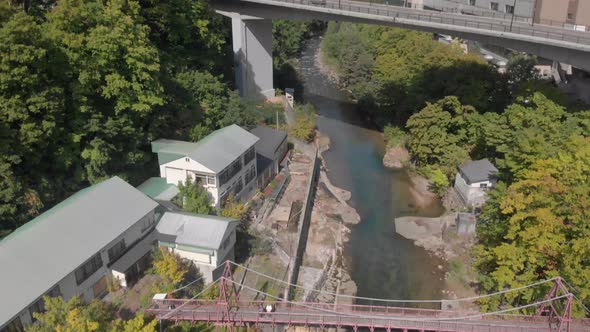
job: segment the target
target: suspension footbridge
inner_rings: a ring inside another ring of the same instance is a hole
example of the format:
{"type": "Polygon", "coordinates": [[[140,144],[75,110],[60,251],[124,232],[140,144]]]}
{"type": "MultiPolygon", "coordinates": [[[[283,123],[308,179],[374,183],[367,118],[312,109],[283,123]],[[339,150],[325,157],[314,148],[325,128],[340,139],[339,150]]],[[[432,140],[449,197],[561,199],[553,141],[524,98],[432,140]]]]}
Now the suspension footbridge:
{"type": "MultiPolygon", "coordinates": [[[[455,332],[506,332],[511,331],[534,332],[575,332],[590,331],[590,319],[573,319],[571,315],[573,303],[578,299],[566,286],[566,282],[558,277],[525,286],[485,295],[453,300],[458,302],[467,301],[471,302],[494,296],[501,296],[507,293],[516,292],[546,284],[552,286],[543,299],[534,302],[492,312],[473,312],[412,308],[402,307],[400,303],[441,303],[446,300],[394,300],[372,299],[380,305],[365,305],[333,303],[300,302],[283,299],[234,280],[232,272],[235,266],[286,284],[286,287],[303,287],[296,285],[291,285],[232,262],[225,262],[223,274],[218,280],[190,299],[174,299],[161,297],[153,300],[152,306],[148,311],[161,320],[204,322],[218,326],[237,327],[269,324],[289,327],[296,326],[319,328],[350,328],[356,332],[359,328],[368,329],[373,332],[377,329],[384,330],[455,332]],[[219,286],[219,298],[215,300],[205,300],[197,298],[214,284],[219,286]],[[267,301],[241,300],[239,294],[246,291],[266,296],[267,301]],[[273,310],[269,312],[260,309],[269,303],[269,298],[273,303],[273,310]],[[522,312],[535,312],[527,315],[522,312]]],[[[347,296],[351,299],[367,300],[367,298],[347,296]]],[[[343,295],[331,294],[337,297],[343,295]]]]}

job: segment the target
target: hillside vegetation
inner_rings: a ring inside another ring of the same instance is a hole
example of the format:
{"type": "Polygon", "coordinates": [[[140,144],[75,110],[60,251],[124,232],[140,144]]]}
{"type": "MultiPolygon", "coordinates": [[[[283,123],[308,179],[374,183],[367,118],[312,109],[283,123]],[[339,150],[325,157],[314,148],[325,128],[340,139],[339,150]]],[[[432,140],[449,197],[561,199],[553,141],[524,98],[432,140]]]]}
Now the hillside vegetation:
{"type": "MultiPolygon", "coordinates": [[[[442,196],[453,180],[458,165],[470,159],[488,158],[498,167],[500,184],[489,193],[490,198],[479,218],[477,233],[479,242],[473,249],[474,266],[480,273],[478,288],[483,292],[492,292],[521,286],[560,275],[570,282],[579,297],[588,306],[590,301],[590,186],[590,107],[572,103],[554,87],[539,80],[534,69],[535,59],[524,55],[517,56],[507,65],[507,74],[499,74],[496,69],[475,56],[467,55],[456,45],[445,45],[432,40],[429,34],[391,28],[330,22],[323,44],[324,59],[336,69],[344,85],[350,89],[360,111],[367,112],[379,126],[385,126],[385,136],[390,146],[403,145],[409,150],[414,165],[431,178],[433,189],[442,196]]],[[[499,300],[482,303],[484,309],[491,310],[530,303],[540,298],[548,289],[539,287],[532,291],[510,294],[499,300]]],[[[583,309],[578,301],[575,307],[576,315],[582,315],[583,309]]]]}

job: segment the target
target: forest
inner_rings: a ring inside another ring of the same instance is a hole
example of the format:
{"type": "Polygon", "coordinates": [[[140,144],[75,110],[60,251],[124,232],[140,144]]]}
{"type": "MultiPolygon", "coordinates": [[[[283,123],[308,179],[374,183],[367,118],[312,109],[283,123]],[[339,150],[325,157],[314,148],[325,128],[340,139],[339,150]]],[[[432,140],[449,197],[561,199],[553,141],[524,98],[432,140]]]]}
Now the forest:
{"type": "MultiPolygon", "coordinates": [[[[0,238],[80,189],[117,175],[134,185],[157,173],[157,163],[150,147],[150,141],[163,137],[196,141],[215,129],[234,123],[249,128],[258,122],[274,121],[275,110],[271,106],[243,101],[233,87],[233,54],[231,48],[231,23],[221,16],[213,14],[206,1],[179,0],[101,1],[66,0],[57,2],[36,0],[28,1],[0,0],[0,238]]],[[[277,41],[273,48],[278,88],[296,78],[289,60],[299,49],[305,37],[313,30],[310,22],[279,21],[274,22],[273,32],[277,41]]]]}
{"type": "MultiPolygon", "coordinates": [[[[588,306],[590,302],[590,190],[587,184],[590,179],[590,107],[565,95],[549,83],[540,80],[534,68],[536,58],[520,54],[511,59],[504,74],[478,57],[464,53],[457,44],[445,45],[433,40],[430,34],[391,28],[330,22],[323,43],[324,58],[339,74],[341,82],[358,102],[359,111],[368,113],[376,125],[384,127],[385,139],[391,144],[407,147],[417,171],[429,177],[434,191],[442,196],[453,182],[458,166],[466,161],[487,158],[497,166],[499,185],[488,193],[490,197],[479,218],[477,229],[478,244],[472,250],[473,264],[479,274],[478,289],[483,292],[492,292],[521,286],[558,276],[565,278],[579,298],[588,306]]],[[[492,302],[481,303],[484,310],[493,310],[530,302],[547,289],[514,294],[492,302]]],[[[576,315],[585,313],[579,302],[575,303],[576,315]]]]}

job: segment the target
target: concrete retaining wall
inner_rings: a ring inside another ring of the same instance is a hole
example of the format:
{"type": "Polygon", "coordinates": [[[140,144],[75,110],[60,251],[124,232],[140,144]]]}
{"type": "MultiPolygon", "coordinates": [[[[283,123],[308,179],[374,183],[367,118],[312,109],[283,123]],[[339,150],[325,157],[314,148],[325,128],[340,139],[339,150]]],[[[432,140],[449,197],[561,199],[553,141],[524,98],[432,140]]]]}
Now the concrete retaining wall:
{"type": "MultiPolygon", "coordinates": [[[[305,251],[310,225],[314,199],[316,189],[318,180],[319,160],[317,150],[316,150],[311,166],[310,176],[307,184],[305,201],[301,211],[298,228],[296,255],[291,259],[291,263],[289,269],[289,276],[288,278],[289,284],[297,284],[299,272],[305,251]]],[[[288,286],[285,295],[285,299],[289,300],[293,293],[293,287],[288,286]]]]}

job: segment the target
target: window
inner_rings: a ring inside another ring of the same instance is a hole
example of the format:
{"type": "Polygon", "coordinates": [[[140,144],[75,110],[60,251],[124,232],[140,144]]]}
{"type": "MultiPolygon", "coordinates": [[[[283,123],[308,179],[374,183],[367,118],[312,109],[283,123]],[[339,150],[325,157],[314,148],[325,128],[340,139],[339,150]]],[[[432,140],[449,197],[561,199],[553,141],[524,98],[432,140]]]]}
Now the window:
{"type": "Polygon", "coordinates": [[[476,0],[469,0],[469,5],[471,6],[475,6],[476,4],[476,0]]]}
{"type": "Polygon", "coordinates": [[[207,183],[210,185],[214,185],[216,184],[216,180],[214,176],[207,176],[207,183]]]}
{"type": "Polygon", "coordinates": [[[498,2],[490,2],[490,9],[496,11],[500,10],[499,9],[499,5],[498,2]]]}
{"type": "Polygon", "coordinates": [[[103,265],[102,259],[100,253],[98,253],[91,258],[75,271],[77,285],[79,285],[87,279],[103,265]]]}
{"type": "Polygon", "coordinates": [[[252,165],[250,169],[246,172],[245,179],[245,183],[248,184],[256,177],[256,170],[255,165],[252,165]]]}
{"type": "Polygon", "coordinates": [[[185,161],[188,162],[190,162],[190,158],[186,157],[185,156],[185,161]]]}
{"type": "MultiPolygon", "coordinates": [[[[35,322],[36,318],[34,317],[34,313],[39,313],[45,310],[43,297],[40,297],[34,304],[29,307],[29,313],[32,321],[35,322]]],[[[50,297],[56,297],[61,296],[61,291],[59,287],[59,285],[57,285],[54,287],[46,293],[43,295],[50,297]]]]}
{"type": "Polygon", "coordinates": [[[242,191],[243,187],[242,177],[240,176],[234,184],[232,185],[233,189],[233,193],[236,195],[237,195],[242,191]]]}
{"type": "Polygon", "coordinates": [[[18,317],[14,319],[3,328],[2,332],[20,332],[24,331],[24,330],[20,317],[18,317]]]}
{"type": "Polygon", "coordinates": [[[113,262],[119,258],[124,254],[126,247],[125,240],[123,239],[111,247],[108,251],[109,262],[113,262]]]}
{"type": "Polygon", "coordinates": [[[487,188],[487,183],[480,183],[480,188],[485,188],[483,189],[487,188]]]}
{"type": "Polygon", "coordinates": [[[254,147],[251,147],[244,155],[244,165],[246,165],[252,161],[255,157],[255,151],[254,147]]]}
{"type": "Polygon", "coordinates": [[[143,232],[151,228],[151,227],[154,223],[155,219],[154,217],[150,215],[151,216],[146,217],[141,221],[142,223],[141,232],[143,232]]]}
{"type": "Polygon", "coordinates": [[[514,6],[510,5],[505,5],[505,9],[506,13],[513,14],[514,14],[514,6]]]}
{"type": "Polygon", "coordinates": [[[219,174],[219,176],[220,186],[226,183],[230,180],[240,171],[242,167],[242,163],[241,158],[239,158],[236,160],[229,166],[223,171],[219,174]]]}
{"type": "Polygon", "coordinates": [[[567,15],[567,19],[569,20],[573,20],[573,14],[572,13],[568,13],[567,15]]]}

